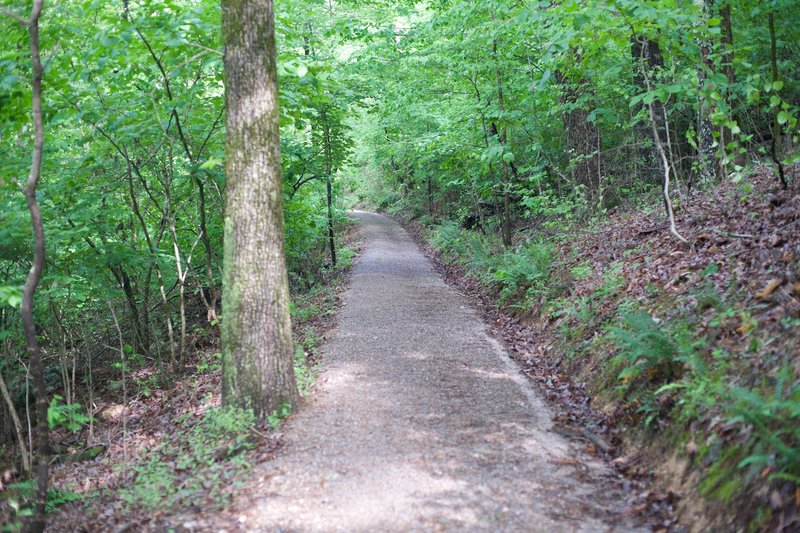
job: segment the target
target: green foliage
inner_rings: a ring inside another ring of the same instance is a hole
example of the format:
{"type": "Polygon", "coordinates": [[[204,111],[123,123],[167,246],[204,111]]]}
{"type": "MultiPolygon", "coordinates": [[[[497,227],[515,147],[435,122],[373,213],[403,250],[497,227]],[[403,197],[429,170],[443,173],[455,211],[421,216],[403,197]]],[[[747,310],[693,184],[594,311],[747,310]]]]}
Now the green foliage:
{"type": "Polygon", "coordinates": [[[622,367],[618,377],[623,383],[626,388],[643,373],[650,373],[649,379],[658,378],[669,379],[673,377],[677,371],[676,364],[681,356],[679,347],[672,337],[665,333],[656,321],[647,313],[641,311],[633,313],[627,313],[622,315],[623,326],[608,328],[611,339],[619,350],[619,354],[615,357],[614,362],[622,367]]]}
{"type": "Polygon", "coordinates": [[[760,471],[767,467],[770,471],[770,478],[788,481],[800,486],[800,385],[796,381],[793,371],[787,367],[781,371],[773,386],[769,386],[763,391],[734,387],[730,392],[729,422],[753,431],[748,440],[747,455],[738,464],[739,468],[751,467],[760,471]]]}
{"type": "MultiPolygon", "coordinates": [[[[711,151],[733,182],[747,180],[747,154],[771,155],[769,140],[780,136],[797,145],[800,90],[796,45],[800,40],[800,4],[789,0],[730,2],[734,53],[724,41],[724,21],[695,2],[620,0],[567,0],[556,2],[338,2],[278,0],[276,9],[281,89],[281,138],[287,259],[297,322],[331,312],[327,304],[306,304],[300,296],[331,275],[327,247],[327,183],[331,183],[334,229],[343,227],[346,199],[427,223],[438,222],[430,235],[435,245],[477,280],[496,290],[504,304],[528,311],[540,301],[563,316],[564,337],[577,357],[595,342],[586,336],[621,313],[621,323],[610,328],[625,396],[638,398],[649,417],[667,416],[674,406],[683,421],[717,408],[715,402],[734,402],[742,412],[726,413],[734,423],[751,429],[754,464],[798,475],[789,452],[797,444],[778,419],[793,420],[794,389],[786,382],[777,397],[775,383],[727,389],[742,354],[708,353],[693,328],[703,316],[684,316],[657,323],[650,314],[616,304],[625,281],[620,264],[607,270],[593,293],[569,297],[573,279],[588,280],[593,274],[590,264],[559,270],[558,246],[540,235],[578,220],[588,221],[623,203],[647,203],[657,194],[662,172],[650,139],[648,106],[652,103],[668,123],[670,166],[679,184],[700,182],[703,117],[711,123],[711,151]],[[528,235],[526,243],[507,250],[498,243],[507,199],[516,242],[528,235]],[[772,66],[771,14],[775,24],[776,65],[772,66]],[[646,45],[656,56],[635,53],[636,45],[646,45]],[[767,439],[767,428],[784,444],[767,439]]],[[[179,344],[180,303],[190,310],[190,320],[202,321],[206,311],[193,313],[220,283],[225,186],[224,95],[218,1],[158,0],[125,4],[67,0],[46,8],[41,30],[44,56],[46,153],[39,192],[48,243],[47,268],[33,309],[48,369],[56,370],[62,348],[74,356],[74,368],[118,357],[106,340],[118,335],[108,305],[117,310],[127,356],[111,363],[117,377],[124,369],[136,394],[147,395],[170,379],[169,372],[140,373],[147,365],[162,369],[173,348],[179,344]],[[183,287],[177,272],[188,273],[183,287]]],[[[24,27],[5,17],[0,20],[0,335],[3,358],[25,353],[19,317],[20,287],[30,267],[31,238],[27,210],[17,183],[27,174],[31,148],[29,68],[24,27]]],[[[710,328],[740,326],[751,355],[765,351],[756,314],[729,306],[709,282],[695,292],[698,311],[712,313],[710,328]]],[[[160,491],[176,502],[174,480],[163,460],[140,468],[141,490],[130,498],[161,506],[160,491]]],[[[49,422],[75,430],[88,421],[78,408],[53,401],[49,422]]],[[[311,382],[306,357],[314,353],[316,339],[309,335],[298,343],[297,374],[302,383],[311,382]]],[[[22,369],[5,366],[14,397],[24,399],[22,369]]],[[[196,370],[216,371],[218,360],[205,355],[196,370]]],[[[349,265],[353,252],[339,245],[340,268],[349,265]]],[[[702,274],[710,282],[719,267],[710,263],[702,274]]],[[[798,159],[778,145],[776,158],[798,159]]],[[[122,387],[120,380],[108,380],[111,393],[122,387]]]]}
{"type": "Polygon", "coordinates": [[[516,249],[498,253],[496,245],[492,245],[488,239],[478,234],[462,229],[454,222],[448,222],[436,227],[431,233],[431,243],[449,258],[465,267],[470,276],[483,282],[494,286],[499,290],[501,301],[507,301],[524,294],[528,300],[546,291],[553,259],[554,245],[544,240],[533,240],[525,243],[516,249]]]}
{"type": "Polygon", "coordinates": [[[581,280],[589,278],[592,274],[593,270],[590,264],[581,264],[574,267],[569,272],[574,276],[576,280],[581,280]]]}
{"type": "Polygon", "coordinates": [[[84,414],[82,405],[76,403],[70,404],[63,404],[63,398],[59,395],[54,395],[48,407],[47,415],[49,428],[54,429],[58,427],[63,427],[73,432],[78,431],[86,424],[91,423],[92,417],[84,414]]]}
{"type": "Polygon", "coordinates": [[[280,426],[281,422],[286,419],[290,416],[292,411],[291,406],[287,403],[283,403],[279,409],[270,414],[267,418],[268,423],[271,428],[276,429],[280,426]]]}
{"type": "Polygon", "coordinates": [[[310,389],[315,379],[313,369],[309,368],[308,358],[304,346],[299,344],[295,344],[294,368],[295,378],[297,383],[298,389],[301,394],[306,394],[310,389]]]}
{"type": "MultiPolygon", "coordinates": [[[[36,487],[34,480],[27,480],[7,485],[4,489],[3,496],[4,503],[12,513],[11,520],[3,529],[3,531],[22,531],[21,523],[15,520],[20,520],[33,516],[34,500],[36,487]]],[[[47,495],[46,512],[53,513],[64,504],[82,500],[82,495],[58,488],[50,488],[47,495]]]]}
{"type": "Polygon", "coordinates": [[[18,308],[22,301],[22,286],[0,286],[0,306],[8,306],[14,308],[18,308]]]}
{"type": "Polygon", "coordinates": [[[200,353],[200,362],[196,366],[196,371],[200,373],[213,372],[220,370],[221,366],[222,354],[218,352],[209,354],[205,353],[200,353]]]}
{"type": "Polygon", "coordinates": [[[529,297],[543,290],[548,280],[552,265],[554,246],[546,241],[528,241],[517,250],[505,253],[497,267],[493,270],[492,275],[495,281],[502,286],[501,299],[505,300],[516,295],[526,289],[529,297]]]}
{"type": "Polygon", "coordinates": [[[190,506],[201,497],[206,498],[213,506],[222,506],[228,501],[236,481],[250,466],[243,454],[255,447],[256,440],[251,430],[256,422],[252,411],[231,407],[209,409],[199,418],[190,413],[178,418],[175,431],[165,437],[165,441],[153,449],[141,451],[135,458],[130,473],[131,481],[120,490],[120,497],[130,505],[153,510],[190,506]]]}

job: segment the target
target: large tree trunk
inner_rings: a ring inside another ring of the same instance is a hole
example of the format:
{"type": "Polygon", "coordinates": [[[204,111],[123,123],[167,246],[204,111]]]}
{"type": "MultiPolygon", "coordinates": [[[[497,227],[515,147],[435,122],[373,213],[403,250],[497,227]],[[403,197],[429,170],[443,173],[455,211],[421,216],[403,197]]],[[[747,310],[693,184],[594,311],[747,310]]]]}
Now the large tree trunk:
{"type": "Polygon", "coordinates": [[[292,363],[293,353],[289,309],[288,279],[285,260],[279,129],[278,95],[273,4],[272,0],[222,0],[222,33],[225,50],[224,62],[227,109],[225,240],[224,251],[222,340],[223,348],[223,400],[225,404],[251,408],[261,421],[286,404],[293,408],[298,397],[292,363]]]}

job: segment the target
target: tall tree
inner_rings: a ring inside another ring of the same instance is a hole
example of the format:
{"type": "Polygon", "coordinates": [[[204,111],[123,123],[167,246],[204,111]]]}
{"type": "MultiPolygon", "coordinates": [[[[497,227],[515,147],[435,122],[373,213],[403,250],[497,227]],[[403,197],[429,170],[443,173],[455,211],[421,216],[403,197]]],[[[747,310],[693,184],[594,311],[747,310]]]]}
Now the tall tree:
{"type": "Polygon", "coordinates": [[[285,263],[277,77],[273,0],[222,0],[222,35],[225,48],[224,62],[227,109],[226,170],[226,200],[224,250],[222,341],[224,356],[223,403],[253,409],[260,421],[284,405],[294,406],[298,396],[292,364],[293,354],[289,309],[288,277],[285,263]]]}
{"type": "Polygon", "coordinates": [[[35,293],[41,279],[45,264],[45,244],[44,227],[36,193],[41,173],[44,148],[44,125],[42,107],[42,82],[44,69],[41,61],[39,31],[39,22],[43,7],[43,0],[34,0],[29,17],[23,18],[11,12],[6,13],[28,27],[31,63],[32,115],[34,142],[29,176],[23,188],[24,195],[26,199],[34,234],[34,257],[24,285],[20,310],[31,376],[36,399],[36,457],[35,478],[36,484],[34,513],[28,530],[36,533],[44,531],[46,523],[46,508],[48,488],[49,442],[49,430],[47,416],[48,407],[47,388],[44,376],[44,369],[33,314],[35,293]]]}

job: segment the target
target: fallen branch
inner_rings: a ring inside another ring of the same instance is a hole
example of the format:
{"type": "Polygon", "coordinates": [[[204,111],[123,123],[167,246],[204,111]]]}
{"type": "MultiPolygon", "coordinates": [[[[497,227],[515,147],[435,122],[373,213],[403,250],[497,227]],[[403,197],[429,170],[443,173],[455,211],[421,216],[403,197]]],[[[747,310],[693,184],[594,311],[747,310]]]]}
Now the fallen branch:
{"type": "Polygon", "coordinates": [[[727,237],[747,239],[755,239],[756,236],[749,234],[745,234],[730,232],[726,232],[719,230],[711,228],[707,228],[707,230],[719,235],[727,237]]]}
{"type": "Polygon", "coordinates": [[[614,448],[603,439],[584,428],[580,428],[567,425],[556,425],[553,429],[556,433],[569,438],[575,438],[587,441],[593,444],[598,448],[605,453],[609,453],[614,448]]]}
{"type": "Polygon", "coordinates": [[[663,226],[657,227],[651,229],[639,231],[636,236],[643,236],[655,233],[665,229],[669,229],[669,228],[668,224],[667,226],[663,226]]]}

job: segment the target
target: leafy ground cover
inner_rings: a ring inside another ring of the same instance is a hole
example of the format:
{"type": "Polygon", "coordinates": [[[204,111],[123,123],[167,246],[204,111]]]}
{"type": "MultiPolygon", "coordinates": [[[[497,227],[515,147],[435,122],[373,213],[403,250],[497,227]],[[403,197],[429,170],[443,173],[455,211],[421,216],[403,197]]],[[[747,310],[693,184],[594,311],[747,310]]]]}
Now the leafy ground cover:
{"type": "Polygon", "coordinates": [[[786,191],[775,191],[773,178],[761,168],[746,187],[728,184],[686,198],[677,211],[679,227],[691,244],[683,245],[671,236],[658,208],[624,209],[607,217],[601,224],[561,224],[558,230],[536,227],[534,239],[521,234],[511,251],[502,250],[500,243],[450,223],[427,226],[421,231],[439,253],[448,276],[478,301],[529,377],[535,380],[559,410],[557,430],[581,440],[595,453],[604,454],[644,489],[632,508],[650,515],[653,526],[667,527],[674,519],[697,528],[793,528],[798,522],[800,450],[800,349],[800,189],[796,182],[786,191]]]}

